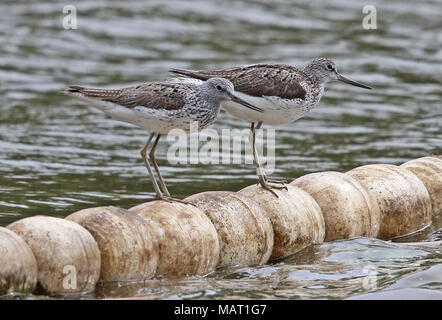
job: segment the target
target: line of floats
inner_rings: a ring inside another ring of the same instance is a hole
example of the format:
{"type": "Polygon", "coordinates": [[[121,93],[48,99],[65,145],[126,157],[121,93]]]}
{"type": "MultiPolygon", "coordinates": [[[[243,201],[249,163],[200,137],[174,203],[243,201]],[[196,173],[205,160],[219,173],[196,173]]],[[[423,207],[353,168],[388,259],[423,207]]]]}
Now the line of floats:
{"type": "Polygon", "coordinates": [[[225,191],[209,191],[196,194],[184,199],[194,205],[154,200],[126,209],[111,206],[90,208],[70,214],[65,219],[39,215],[18,220],[5,227],[0,227],[0,295],[16,292],[29,293],[60,294],[92,291],[99,281],[140,281],[158,277],[178,277],[209,274],[218,267],[236,265],[258,265],[284,258],[312,244],[361,236],[383,239],[390,239],[418,231],[430,225],[432,215],[442,209],[442,156],[428,156],[406,162],[399,166],[384,164],[365,165],[344,173],[332,171],[307,174],[288,184],[288,190],[275,190],[279,198],[257,185],[249,186],[237,192],[225,191]]]}

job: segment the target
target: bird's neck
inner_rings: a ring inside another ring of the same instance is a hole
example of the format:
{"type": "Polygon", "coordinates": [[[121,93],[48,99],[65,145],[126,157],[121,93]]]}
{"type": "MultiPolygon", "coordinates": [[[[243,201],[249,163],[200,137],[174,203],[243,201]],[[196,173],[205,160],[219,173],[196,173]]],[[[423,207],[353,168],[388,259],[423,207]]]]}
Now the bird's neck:
{"type": "Polygon", "coordinates": [[[321,75],[321,73],[317,70],[315,66],[307,65],[303,70],[303,72],[305,76],[312,84],[323,87],[326,81],[321,75]]]}
{"type": "Polygon", "coordinates": [[[199,95],[205,102],[206,100],[209,107],[213,107],[214,109],[219,108],[221,101],[220,101],[212,95],[206,90],[203,89],[205,88],[201,88],[201,90],[199,90],[199,95]]]}

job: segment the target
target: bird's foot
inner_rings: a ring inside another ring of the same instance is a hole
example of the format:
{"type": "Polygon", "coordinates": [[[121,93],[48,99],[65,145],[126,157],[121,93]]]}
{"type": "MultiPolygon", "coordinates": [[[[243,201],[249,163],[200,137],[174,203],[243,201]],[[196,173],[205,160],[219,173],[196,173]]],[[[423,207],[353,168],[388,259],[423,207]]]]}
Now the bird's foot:
{"type": "Polygon", "coordinates": [[[283,180],[270,179],[265,176],[261,176],[259,180],[260,180],[260,184],[263,185],[261,182],[264,182],[268,186],[274,189],[285,189],[287,192],[288,190],[288,189],[286,185],[287,181],[283,180]]]}
{"type": "Polygon", "coordinates": [[[177,202],[187,205],[193,205],[193,204],[184,200],[176,198],[169,196],[159,195],[161,196],[157,196],[157,197],[158,200],[162,200],[170,203],[177,202]]]}
{"type": "Polygon", "coordinates": [[[265,178],[260,177],[259,181],[258,182],[262,187],[270,192],[275,196],[278,198],[280,198],[279,197],[273,189],[283,189],[288,190],[286,185],[284,184],[285,183],[279,182],[279,186],[277,182],[276,181],[276,186],[274,181],[273,183],[272,181],[265,178]]]}
{"type": "Polygon", "coordinates": [[[264,180],[268,183],[275,184],[278,186],[273,186],[274,189],[286,189],[284,190],[289,191],[286,184],[287,184],[287,180],[283,180],[271,179],[266,178],[266,180],[264,180]]]}
{"type": "Polygon", "coordinates": [[[277,184],[282,184],[285,188],[286,189],[287,189],[286,184],[289,182],[286,180],[272,179],[266,178],[266,181],[270,183],[277,184]]]}

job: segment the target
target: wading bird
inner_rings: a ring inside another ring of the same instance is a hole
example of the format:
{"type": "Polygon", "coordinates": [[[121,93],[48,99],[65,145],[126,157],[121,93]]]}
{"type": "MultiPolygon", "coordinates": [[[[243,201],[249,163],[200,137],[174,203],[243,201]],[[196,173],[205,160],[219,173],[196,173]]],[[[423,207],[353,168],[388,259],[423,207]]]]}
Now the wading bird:
{"type": "Polygon", "coordinates": [[[262,113],[250,111],[240,107],[235,101],[222,101],[222,107],[235,117],[251,123],[251,136],[254,159],[260,184],[277,196],[271,189],[276,188],[285,188],[284,181],[272,180],[266,176],[260,163],[255,143],[256,137],[255,130],[261,128],[262,124],[281,125],[293,122],[304,116],[318,105],[324,91],[324,87],[327,82],[334,80],[338,80],[351,85],[367,89],[372,89],[366,85],[347,78],[338,73],[335,63],[329,59],[323,58],[316,58],[303,69],[298,69],[289,65],[277,64],[259,64],[222,69],[190,70],[171,68],[170,72],[194,79],[205,80],[214,77],[221,77],[230,80],[234,85],[236,94],[244,100],[262,109],[262,113]]]}
{"type": "Polygon", "coordinates": [[[171,80],[163,82],[154,82],[118,89],[103,89],[87,88],[79,86],[70,86],[66,93],[84,100],[118,121],[130,123],[151,132],[150,136],[141,152],[142,158],[151,178],[158,199],[183,202],[179,199],[172,198],[161,175],[155,157],[155,151],[161,135],[169,133],[172,129],[180,129],[188,133],[192,123],[197,123],[199,131],[206,128],[215,121],[219,112],[221,102],[232,101],[257,113],[262,112],[260,108],[254,106],[235,95],[233,84],[228,80],[218,77],[213,77],[202,81],[185,81],[171,80]],[[147,158],[147,151],[152,141],[154,141],[149,153],[149,158],[153,165],[158,178],[158,182],[147,158]]]}

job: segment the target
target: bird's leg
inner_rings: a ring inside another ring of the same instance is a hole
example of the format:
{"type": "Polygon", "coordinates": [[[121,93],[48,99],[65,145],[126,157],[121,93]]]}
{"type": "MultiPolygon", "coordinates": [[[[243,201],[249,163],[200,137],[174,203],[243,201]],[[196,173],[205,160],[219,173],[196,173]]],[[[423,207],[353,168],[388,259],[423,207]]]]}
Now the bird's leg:
{"type": "Polygon", "coordinates": [[[255,165],[257,171],[259,184],[265,189],[269,191],[278,198],[279,198],[277,194],[272,190],[272,186],[267,183],[265,174],[263,172],[262,167],[260,163],[259,158],[257,151],[256,144],[256,136],[255,123],[251,123],[251,133],[252,147],[255,165]]]}
{"type": "MultiPolygon", "coordinates": [[[[269,179],[265,174],[264,177],[265,181],[269,182],[270,183],[282,184],[287,191],[287,187],[284,185],[288,182],[285,180],[273,179],[269,179]]],[[[262,121],[259,121],[256,126],[255,129],[256,130],[260,129],[262,126],[262,121]]]]}
{"type": "Polygon", "coordinates": [[[251,124],[251,139],[252,149],[253,153],[254,161],[256,168],[258,176],[264,180],[266,180],[266,178],[259,160],[259,158],[256,146],[256,131],[255,124],[253,121],[251,124]]]}
{"type": "MultiPolygon", "coordinates": [[[[159,168],[157,164],[155,154],[156,148],[160,139],[161,135],[159,134],[158,134],[151,149],[149,153],[149,158],[153,165],[156,172],[158,176],[159,182],[159,186],[163,192],[159,194],[157,191],[157,199],[163,200],[169,202],[179,202],[185,204],[190,204],[190,203],[180,199],[172,198],[161,175],[159,168]]],[[[145,162],[148,166],[147,158],[145,162]]],[[[155,180],[155,183],[157,186],[158,189],[158,185],[155,180]]],[[[146,147],[146,150],[143,149],[145,153],[147,149],[146,147]]]]}
{"type": "Polygon", "coordinates": [[[150,176],[158,199],[162,199],[163,198],[163,194],[161,192],[159,187],[152,170],[146,156],[147,149],[156,133],[152,133],[149,138],[143,149],[141,151],[141,156],[147,169],[150,176]]]}
{"type": "Polygon", "coordinates": [[[149,157],[151,162],[153,165],[158,177],[159,181],[159,185],[162,191],[165,196],[170,197],[170,194],[163,179],[156,161],[155,153],[156,149],[157,146],[161,136],[162,135],[158,134],[151,149],[149,153],[149,157]]]}
{"type": "Polygon", "coordinates": [[[252,147],[255,165],[257,170],[259,184],[265,189],[269,191],[273,194],[278,198],[278,195],[271,189],[287,189],[286,185],[281,186],[277,186],[271,185],[263,171],[262,167],[259,160],[259,157],[256,146],[256,128],[259,128],[262,124],[262,122],[258,122],[258,124],[255,128],[255,123],[251,123],[251,133],[252,147]]]}

